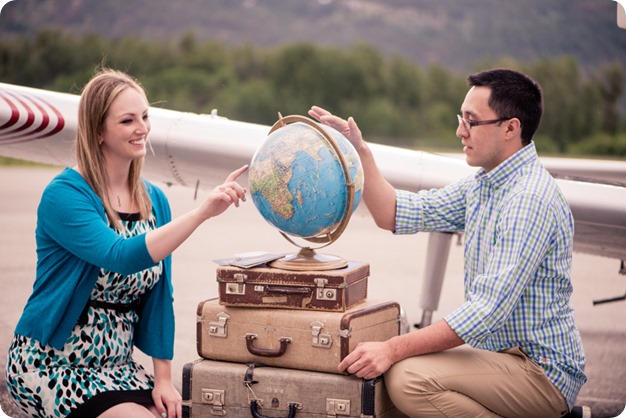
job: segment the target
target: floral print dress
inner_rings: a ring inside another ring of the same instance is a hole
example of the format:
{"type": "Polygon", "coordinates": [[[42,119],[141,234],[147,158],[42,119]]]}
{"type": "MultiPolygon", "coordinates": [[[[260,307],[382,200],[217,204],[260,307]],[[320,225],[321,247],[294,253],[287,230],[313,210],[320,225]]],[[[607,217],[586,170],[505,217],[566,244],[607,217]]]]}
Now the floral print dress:
{"type": "MultiPolygon", "coordinates": [[[[58,350],[25,336],[15,335],[10,346],[7,364],[7,384],[10,393],[23,411],[31,417],[64,417],[92,397],[103,392],[153,389],[153,377],[132,358],[134,325],[139,320],[135,310],[125,312],[99,307],[88,306],[65,344],[63,350],[58,350]]],[[[117,304],[136,303],[143,294],[150,290],[161,277],[162,267],[161,263],[149,269],[125,276],[101,269],[97,283],[91,294],[90,300],[117,304]]],[[[147,220],[139,220],[138,214],[122,215],[124,229],[121,234],[129,237],[141,234],[155,228],[154,214],[147,220]]]]}

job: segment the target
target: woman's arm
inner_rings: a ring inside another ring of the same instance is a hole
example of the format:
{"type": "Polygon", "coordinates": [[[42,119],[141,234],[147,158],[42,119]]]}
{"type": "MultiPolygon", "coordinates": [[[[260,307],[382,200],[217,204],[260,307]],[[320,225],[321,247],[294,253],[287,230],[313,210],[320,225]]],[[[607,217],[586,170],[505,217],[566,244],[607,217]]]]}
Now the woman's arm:
{"type": "Polygon", "coordinates": [[[240,199],[245,201],[245,189],[236,182],[237,178],[247,170],[248,166],[246,165],[231,173],[223,184],[213,189],[199,207],[146,234],[146,245],[152,258],[156,262],[160,261],[169,255],[177,248],[205,221],[222,213],[232,204],[238,207],[240,199]]]}
{"type": "Polygon", "coordinates": [[[171,361],[161,359],[153,358],[153,362],[155,381],[154,388],[152,392],[152,396],[155,406],[160,414],[169,418],[178,418],[182,417],[182,398],[180,394],[174,387],[171,380],[171,361]]]}

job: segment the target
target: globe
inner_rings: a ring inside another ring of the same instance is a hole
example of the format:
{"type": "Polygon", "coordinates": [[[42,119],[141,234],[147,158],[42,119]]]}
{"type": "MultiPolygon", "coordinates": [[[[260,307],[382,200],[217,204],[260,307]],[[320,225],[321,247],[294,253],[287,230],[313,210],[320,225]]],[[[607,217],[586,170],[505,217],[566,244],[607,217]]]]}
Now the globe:
{"type": "MultiPolygon", "coordinates": [[[[328,245],[336,240],[343,231],[351,215],[360,203],[364,182],[364,175],[360,159],[352,144],[338,131],[302,116],[281,117],[253,155],[248,171],[250,195],[256,207],[264,219],[277,229],[291,242],[306,250],[300,252],[300,256],[308,259],[305,269],[317,269],[310,263],[315,256],[310,246],[301,246],[288,237],[297,237],[309,242],[328,245]]],[[[318,266],[320,270],[326,267],[318,266]]]]}

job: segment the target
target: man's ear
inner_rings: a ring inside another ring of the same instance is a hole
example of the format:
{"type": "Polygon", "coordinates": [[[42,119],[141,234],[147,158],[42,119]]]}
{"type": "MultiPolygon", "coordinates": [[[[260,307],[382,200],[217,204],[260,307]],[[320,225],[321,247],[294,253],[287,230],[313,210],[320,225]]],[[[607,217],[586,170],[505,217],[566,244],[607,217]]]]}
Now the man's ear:
{"type": "Polygon", "coordinates": [[[513,118],[503,122],[505,123],[506,131],[507,136],[515,137],[516,136],[520,136],[521,138],[521,121],[517,118],[513,118]]]}

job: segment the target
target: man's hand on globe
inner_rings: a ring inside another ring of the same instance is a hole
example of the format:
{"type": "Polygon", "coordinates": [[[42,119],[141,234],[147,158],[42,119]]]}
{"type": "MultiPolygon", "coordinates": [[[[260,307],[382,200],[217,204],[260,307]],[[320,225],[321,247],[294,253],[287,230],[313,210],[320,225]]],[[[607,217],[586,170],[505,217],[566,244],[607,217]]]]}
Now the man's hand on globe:
{"type": "Polygon", "coordinates": [[[350,117],[346,120],[340,117],[333,115],[328,111],[318,106],[312,106],[308,113],[309,115],[323,124],[331,127],[338,131],[349,140],[358,152],[365,146],[365,142],[362,136],[362,134],[356,123],[352,117],[350,117]]]}
{"type": "Polygon", "coordinates": [[[285,234],[306,239],[335,236],[345,217],[347,221],[360,202],[364,180],[362,166],[358,155],[348,139],[335,129],[303,117],[299,120],[294,116],[297,120],[272,131],[255,153],[250,164],[249,176],[249,189],[253,202],[265,220],[285,234]]]}

